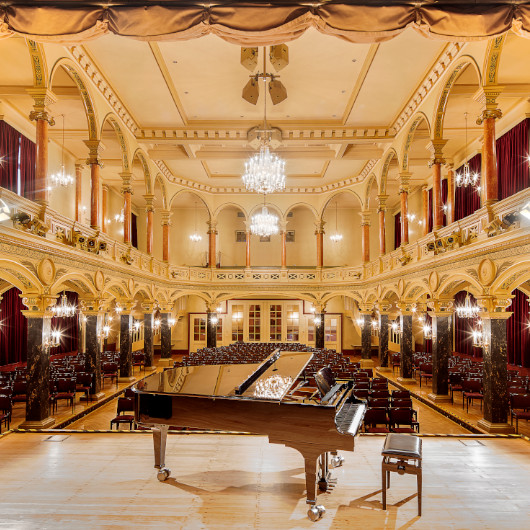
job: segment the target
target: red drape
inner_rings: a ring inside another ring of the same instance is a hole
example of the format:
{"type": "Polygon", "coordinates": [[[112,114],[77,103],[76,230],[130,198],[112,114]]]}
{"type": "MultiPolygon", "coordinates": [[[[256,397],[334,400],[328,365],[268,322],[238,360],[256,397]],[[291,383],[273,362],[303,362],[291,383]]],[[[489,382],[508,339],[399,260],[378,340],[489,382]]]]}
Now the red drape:
{"type": "Polygon", "coordinates": [[[433,213],[433,190],[431,187],[428,191],[428,233],[432,232],[434,224],[433,213]]]}
{"type": "MultiPolygon", "coordinates": [[[[455,192],[455,220],[460,220],[472,214],[481,207],[480,194],[476,187],[470,185],[465,187],[456,187],[455,192]]],[[[471,173],[481,173],[481,154],[479,153],[469,160],[469,164],[471,173]]],[[[462,172],[464,166],[462,166],[456,170],[457,174],[462,172]]]]}
{"type": "Polygon", "coordinates": [[[25,308],[19,295],[21,291],[14,287],[3,293],[0,305],[0,318],[1,322],[0,331],[0,365],[4,365],[14,363],[25,362],[27,358],[27,320],[21,312],[25,308]]]}
{"type": "Polygon", "coordinates": [[[527,300],[528,296],[516,289],[513,293],[515,296],[508,310],[514,313],[507,321],[507,335],[508,363],[524,367],[530,367],[530,310],[529,312],[530,305],[527,300]]]}
{"type": "Polygon", "coordinates": [[[36,153],[36,144],[21,134],[20,155],[20,169],[21,195],[30,200],[34,200],[35,186],[36,153]]]}
{"type": "Polygon", "coordinates": [[[133,247],[138,248],[138,240],[137,221],[137,217],[133,212],[131,215],[131,243],[133,247]]]}
{"type": "MultiPolygon", "coordinates": [[[[455,350],[456,352],[475,357],[482,357],[482,349],[473,346],[472,331],[475,328],[477,319],[459,318],[455,312],[454,319],[454,338],[455,350]]],[[[454,305],[457,307],[464,304],[467,293],[466,291],[461,291],[454,296],[454,305]]],[[[472,303],[476,305],[476,298],[470,293],[470,299],[472,303]]]]}
{"type": "MultiPolygon", "coordinates": [[[[78,346],[79,316],[77,312],[75,316],[67,318],[63,317],[59,318],[52,318],[51,326],[52,330],[59,329],[62,333],[60,346],[52,349],[51,354],[57,354],[73,352],[78,352],[78,346]]],[[[68,305],[78,305],[78,294],[74,292],[65,291],[68,305]]],[[[58,303],[60,304],[61,300],[59,296],[58,303]]]]}
{"type": "Polygon", "coordinates": [[[498,196],[499,200],[506,198],[530,186],[530,171],[527,157],[529,153],[529,135],[530,119],[527,118],[510,130],[497,140],[496,145],[498,169],[498,196]]]}
{"type": "Polygon", "coordinates": [[[394,249],[397,249],[401,244],[401,213],[397,213],[394,217],[394,249]]]}
{"type": "Polygon", "coordinates": [[[0,159],[2,160],[0,164],[0,186],[17,193],[17,179],[18,161],[20,137],[20,133],[4,121],[0,119],[0,159]]]}
{"type": "MultiPolygon", "coordinates": [[[[441,184],[442,200],[442,205],[447,205],[448,195],[448,183],[447,179],[443,179],[441,184]]],[[[446,213],[444,208],[443,219],[443,226],[447,226],[447,218],[446,213]]]]}

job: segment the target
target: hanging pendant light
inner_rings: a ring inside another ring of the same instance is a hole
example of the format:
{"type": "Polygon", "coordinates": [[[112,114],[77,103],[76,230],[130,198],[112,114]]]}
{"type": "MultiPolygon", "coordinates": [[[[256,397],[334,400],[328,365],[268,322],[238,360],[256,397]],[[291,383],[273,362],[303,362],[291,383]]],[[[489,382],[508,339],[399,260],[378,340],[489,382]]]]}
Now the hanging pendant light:
{"type": "Polygon", "coordinates": [[[272,213],[271,214],[265,204],[265,193],[264,196],[264,204],[260,212],[252,216],[250,229],[252,234],[262,237],[266,237],[277,234],[279,233],[278,217],[272,213]]]}
{"type": "Polygon", "coordinates": [[[61,296],[60,303],[56,304],[52,309],[54,317],[60,318],[64,317],[65,318],[70,318],[76,315],[77,307],[74,305],[70,305],[67,301],[67,297],[64,292],[61,296]]]}
{"type": "Polygon", "coordinates": [[[66,115],[62,114],[62,155],[61,166],[60,171],[50,176],[53,183],[57,186],[59,185],[65,187],[73,183],[74,181],[73,177],[67,173],[65,169],[64,154],[65,146],[64,148],[65,140],[65,116],[66,115]]]}
{"type": "Polygon", "coordinates": [[[333,242],[338,242],[342,240],[343,236],[338,231],[338,210],[337,199],[335,202],[335,229],[335,233],[330,236],[330,240],[333,242]]]}
{"type": "Polygon", "coordinates": [[[456,307],[456,313],[459,318],[464,318],[468,319],[477,317],[480,311],[480,308],[472,303],[470,298],[470,294],[467,292],[465,299],[464,304],[456,307]]]}
{"type": "MultiPolygon", "coordinates": [[[[471,173],[470,167],[468,162],[466,161],[462,169],[462,172],[456,174],[455,179],[456,185],[459,187],[476,186],[480,181],[480,175],[479,172],[471,173]]],[[[467,159],[468,132],[467,121],[467,114],[469,113],[465,112],[465,159],[467,159]]],[[[476,191],[480,191],[480,186],[478,186],[476,191]]]]}
{"type": "Polygon", "coordinates": [[[197,228],[197,203],[195,200],[195,229],[194,233],[189,236],[189,239],[193,242],[199,242],[202,240],[202,236],[198,233],[197,228]]]}

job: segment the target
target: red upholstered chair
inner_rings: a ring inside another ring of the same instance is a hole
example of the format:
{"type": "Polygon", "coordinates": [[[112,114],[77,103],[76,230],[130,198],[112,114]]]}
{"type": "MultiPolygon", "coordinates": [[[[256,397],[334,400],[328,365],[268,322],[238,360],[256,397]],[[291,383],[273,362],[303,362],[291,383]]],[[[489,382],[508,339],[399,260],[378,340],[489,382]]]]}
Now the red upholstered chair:
{"type": "Polygon", "coordinates": [[[4,424],[9,431],[10,422],[12,413],[12,405],[10,397],[4,395],[0,395],[0,432],[1,434],[2,424],[4,424]]]}
{"type": "Polygon", "coordinates": [[[420,389],[422,384],[422,379],[425,379],[425,381],[432,380],[432,369],[433,371],[432,363],[420,363],[419,367],[420,377],[420,389]]]}
{"type": "Polygon", "coordinates": [[[390,433],[390,428],[389,421],[387,413],[387,409],[383,407],[376,407],[372,408],[368,408],[365,413],[364,420],[364,432],[373,433],[390,433]]]}
{"type": "Polygon", "coordinates": [[[123,423],[129,423],[129,429],[132,430],[134,421],[134,414],[124,414],[130,412],[134,412],[134,399],[127,397],[118,397],[117,412],[117,416],[111,420],[110,425],[111,431],[114,424],[117,426],[117,430],[119,430],[119,425],[123,423]]]}
{"type": "Polygon", "coordinates": [[[103,386],[106,379],[110,379],[112,385],[112,380],[116,380],[116,386],[118,386],[118,378],[119,366],[117,362],[110,361],[108,362],[103,362],[101,368],[101,372],[102,382],[103,386]]]}
{"type": "Polygon", "coordinates": [[[456,372],[451,372],[453,373],[449,373],[449,387],[451,398],[451,402],[453,402],[454,392],[461,392],[463,391],[462,384],[462,376],[460,373],[456,372]]]}
{"type": "Polygon", "coordinates": [[[27,398],[27,380],[16,380],[13,385],[12,400],[14,402],[26,402],[27,398]]]}
{"type": "Polygon", "coordinates": [[[87,403],[92,400],[92,387],[93,379],[92,374],[85,372],[79,372],[76,377],[76,390],[80,392],[84,393],[87,403]]]}
{"type": "Polygon", "coordinates": [[[133,352],[133,370],[135,366],[139,366],[141,371],[142,367],[145,373],[145,356],[144,352],[140,351],[135,351],[137,352],[133,352]]]}
{"type": "Polygon", "coordinates": [[[73,413],[75,408],[76,386],[76,382],[75,378],[69,378],[67,379],[57,379],[56,384],[56,389],[57,391],[54,398],[56,404],[59,400],[65,400],[71,404],[73,413]]]}
{"type": "Polygon", "coordinates": [[[482,393],[482,381],[476,379],[472,379],[468,380],[462,380],[463,396],[463,409],[464,407],[464,400],[467,405],[467,413],[469,409],[469,402],[473,403],[473,400],[478,399],[480,402],[482,409],[482,402],[484,397],[482,393]]]}
{"type": "Polygon", "coordinates": [[[392,400],[397,399],[403,399],[410,398],[410,391],[408,390],[393,390],[391,395],[392,399],[392,400]]]}
{"type": "Polygon", "coordinates": [[[516,432],[518,435],[518,423],[519,419],[523,419],[530,420],[530,394],[515,394],[510,396],[510,409],[511,423],[513,426],[513,418],[517,419],[516,420],[516,432]]]}
{"type": "Polygon", "coordinates": [[[397,433],[412,433],[419,432],[419,423],[414,418],[414,410],[411,408],[391,408],[389,411],[389,416],[391,431],[397,433]]]}
{"type": "Polygon", "coordinates": [[[389,407],[389,399],[387,398],[374,398],[370,396],[368,396],[368,406],[371,408],[385,408],[385,409],[389,407]]]}
{"type": "Polygon", "coordinates": [[[391,361],[393,373],[395,373],[396,366],[398,368],[399,368],[401,364],[401,360],[400,355],[399,353],[394,353],[393,355],[392,353],[391,361]]]}

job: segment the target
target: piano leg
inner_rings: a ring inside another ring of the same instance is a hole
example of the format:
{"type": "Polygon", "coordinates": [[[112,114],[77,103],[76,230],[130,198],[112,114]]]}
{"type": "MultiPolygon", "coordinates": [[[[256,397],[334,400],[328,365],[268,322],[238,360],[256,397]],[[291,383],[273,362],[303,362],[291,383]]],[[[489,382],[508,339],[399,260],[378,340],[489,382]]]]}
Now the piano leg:
{"type": "MultiPolygon", "coordinates": [[[[330,465],[330,453],[326,452],[319,456],[319,463],[318,486],[320,491],[326,491],[336,485],[337,479],[332,479],[331,476],[330,467],[335,467],[334,465],[330,465]]],[[[334,462],[332,457],[331,462],[334,462]]]]}
{"type": "Polygon", "coordinates": [[[155,464],[154,467],[158,469],[157,476],[158,480],[162,482],[169,478],[171,472],[165,465],[166,442],[168,429],[168,425],[158,425],[152,429],[153,433],[154,451],[155,464]]]}
{"type": "Polygon", "coordinates": [[[325,507],[321,505],[316,505],[317,499],[317,459],[313,456],[305,456],[304,454],[305,466],[306,484],[307,498],[306,503],[312,506],[308,511],[308,518],[314,522],[320,519],[325,514],[325,507]]]}

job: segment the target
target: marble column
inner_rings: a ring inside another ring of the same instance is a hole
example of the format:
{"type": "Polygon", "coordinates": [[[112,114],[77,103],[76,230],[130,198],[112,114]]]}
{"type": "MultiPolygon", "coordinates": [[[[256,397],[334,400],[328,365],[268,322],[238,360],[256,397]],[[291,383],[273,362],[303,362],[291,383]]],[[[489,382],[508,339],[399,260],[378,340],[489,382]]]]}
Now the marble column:
{"type": "Polygon", "coordinates": [[[51,339],[51,315],[45,312],[33,311],[23,311],[27,321],[27,396],[25,420],[20,427],[25,429],[34,428],[49,428],[56,422],[50,415],[49,391],[50,377],[50,355],[49,348],[44,344],[47,339],[51,339]]]}
{"type": "Polygon", "coordinates": [[[212,311],[207,311],[206,330],[206,341],[207,339],[206,348],[215,348],[217,345],[217,313],[212,311]]]}
{"type": "Polygon", "coordinates": [[[446,162],[442,159],[435,158],[432,165],[433,173],[433,230],[440,230],[443,226],[443,208],[442,193],[441,164],[446,162]]]}
{"type": "Polygon", "coordinates": [[[428,397],[431,401],[438,402],[450,402],[449,389],[449,361],[452,351],[452,337],[451,332],[452,312],[449,311],[445,312],[431,312],[432,324],[432,392],[428,397]]]}
{"type": "Polygon", "coordinates": [[[209,240],[208,265],[211,269],[216,267],[216,239],[217,233],[216,226],[216,222],[212,221],[208,221],[209,228],[208,232],[209,240]]]}
{"type": "Polygon", "coordinates": [[[318,321],[314,323],[315,327],[315,347],[321,349],[325,347],[325,312],[319,313],[315,313],[315,317],[318,321]]]}
{"type": "Polygon", "coordinates": [[[379,337],[378,356],[379,366],[380,371],[389,371],[389,353],[388,349],[389,335],[389,316],[388,312],[380,311],[379,320],[379,337]]]}
{"type": "Polygon", "coordinates": [[[120,314],[120,359],[119,382],[128,382],[134,380],[133,373],[132,339],[132,331],[133,321],[132,308],[123,310],[120,314]]]}
{"type": "Polygon", "coordinates": [[[361,324],[361,358],[364,360],[371,360],[371,312],[361,312],[360,316],[361,324]]]}
{"type": "Polygon", "coordinates": [[[29,116],[31,120],[36,122],[36,151],[35,174],[35,187],[34,200],[43,206],[47,206],[49,201],[48,162],[48,125],[53,126],[55,123],[48,110],[48,106],[56,102],[58,100],[51,91],[45,88],[33,88],[26,91],[34,100],[34,110],[30,112],[29,116]]]}
{"type": "Polygon", "coordinates": [[[145,362],[146,370],[154,370],[157,368],[154,364],[154,343],[153,339],[154,317],[153,306],[143,306],[144,312],[144,348],[145,362]]]}
{"type": "Polygon", "coordinates": [[[315,233],[316,237],[317,259],[317,267],[322,269],[323,265],[323,246],[324,226],[324,222],[322,221],[317,224],[317,227],[315,233]]]}
{"type": "Polygon", "coordinates": [[[91,221],[91,227],[99,231],[101,224],[100,190],[101,187],[100,168],[101,163],[99,158],[100,142],[99,140],[85,140],[84,142],[89,149],[89,156],[86,163],[90,166],[91,176],[91,213],[90,217],[91,221]]]}
{"type": "Polygon", "coordinates": [[[103,314],[97,311],[82,310],[86,318],[85,327],[85,370],[92,375],[93,385],[93,394],[97,400],[105,396],[101,391],[101,341],[98,332],[102,329],[103,323],[103,314]]]}
{"type": "Polygon", "coordinates": [[[409,242],[408,215],[408,199],[409,185],[411,174],[407,172],[403,172],[399,174],[399,181],[400,185],[399,190],[400,195],[401,211],[401,245],[407,245],[409,242]]]}
{"type": "Polygon", "coordinates": [[[378,209],[379,231],[379,252],[380,256],[386,255],[386,219],[385,215],[386,211],[386,200],[388,199],[388,195],[377,195],[378,203],[378,209]]]}
{"type": "Polygon", "coordinates": [[[153,252],[154,226],[154,200],[155,196],[147,193],[144,197],[146,204],[146,253],[152,256],[153,252]]]}
{"type": "Polygon", "coordinates": [[[75,165],[75,221],[81,224],[82,220],[82,170],[83,166],[77,162],[75,165]]]}
{"type": "Polygon", "coordinates": [[[401,313],[401,323],[402,329],[400,349],[401,361],[399,382],[404,383],[414,383],[416,382],[413,376],[413,342],[412,323],[413,313],[409,311],[401,313]]]}
{"type": "Polygon", "coordinates": [[[251,266],[251,231],[247,229],[246,234],[246,268],[250,268],[251,266]]]}
{"type": "Polygon", "coordinates": [[[168,366],[171,364],[172,339],[171,334],[171,327],[169,321],[171,317],[171,313],[165,311],[160,313],[161,327],[161,364],[168,366]]]}
{"type": "Polygon", "coordinates": [[[484,405],[483,403],[484,418],[478,421],[478,426],[492,433],[506,433],[513,432],[513,428],[508,423],[509,405],[507,359],[507,338],[506,321],[513,313],[502,311],[504,312],[481,313],[483,332],[485,345],[483,349],[483,360],[484,364],[483,381],[484,405]]]}
{"type": "Polygon", "coordinates": [[[422,224],[423,222],[422,232],[423,237],[429,233],[429,195],[428,191],[427,186],[423,185],[422,188],[422,224]]]}
{"type": "Polygon", "coordinates": [[[164,210],[161,212],[162,216],[162,228],[163,262],[169,262],[170,244],[170,229],[171,223],[170,221],[171,211],[167,210],[164,210]]]}
{"type": "Polygon", "coordinates": [[[124,244],[131,244],[132,238],[132,188],[131,183],[132,177],[131,173],[123,172],[119,174],[122,179],[122,191],[124,202],[124,219],[123,223],[124,237],[124,244]]]}
{"type": "Polygon", "coordinates": [[[102,199],[101,203],[102,215],[101,224],[103,233],[107,233],[107,227],[108,205],[108,197],[109,187],[106,185],[102,185],[102,199]]]}
{"type": "Polygon", "coordinates": [[[446,209],[446,216],[447,224],[450,224],[454,222],[454,211],[455,189],[455,183],[454,170],[452,164],[448,165],[447,179],[448,187],[446,209]]]}
{"type": "Polygon", "coordinates": [[[370,259],[370,212],[361,212],[361,231],[362,263],[369,263],[370,259]]]}

